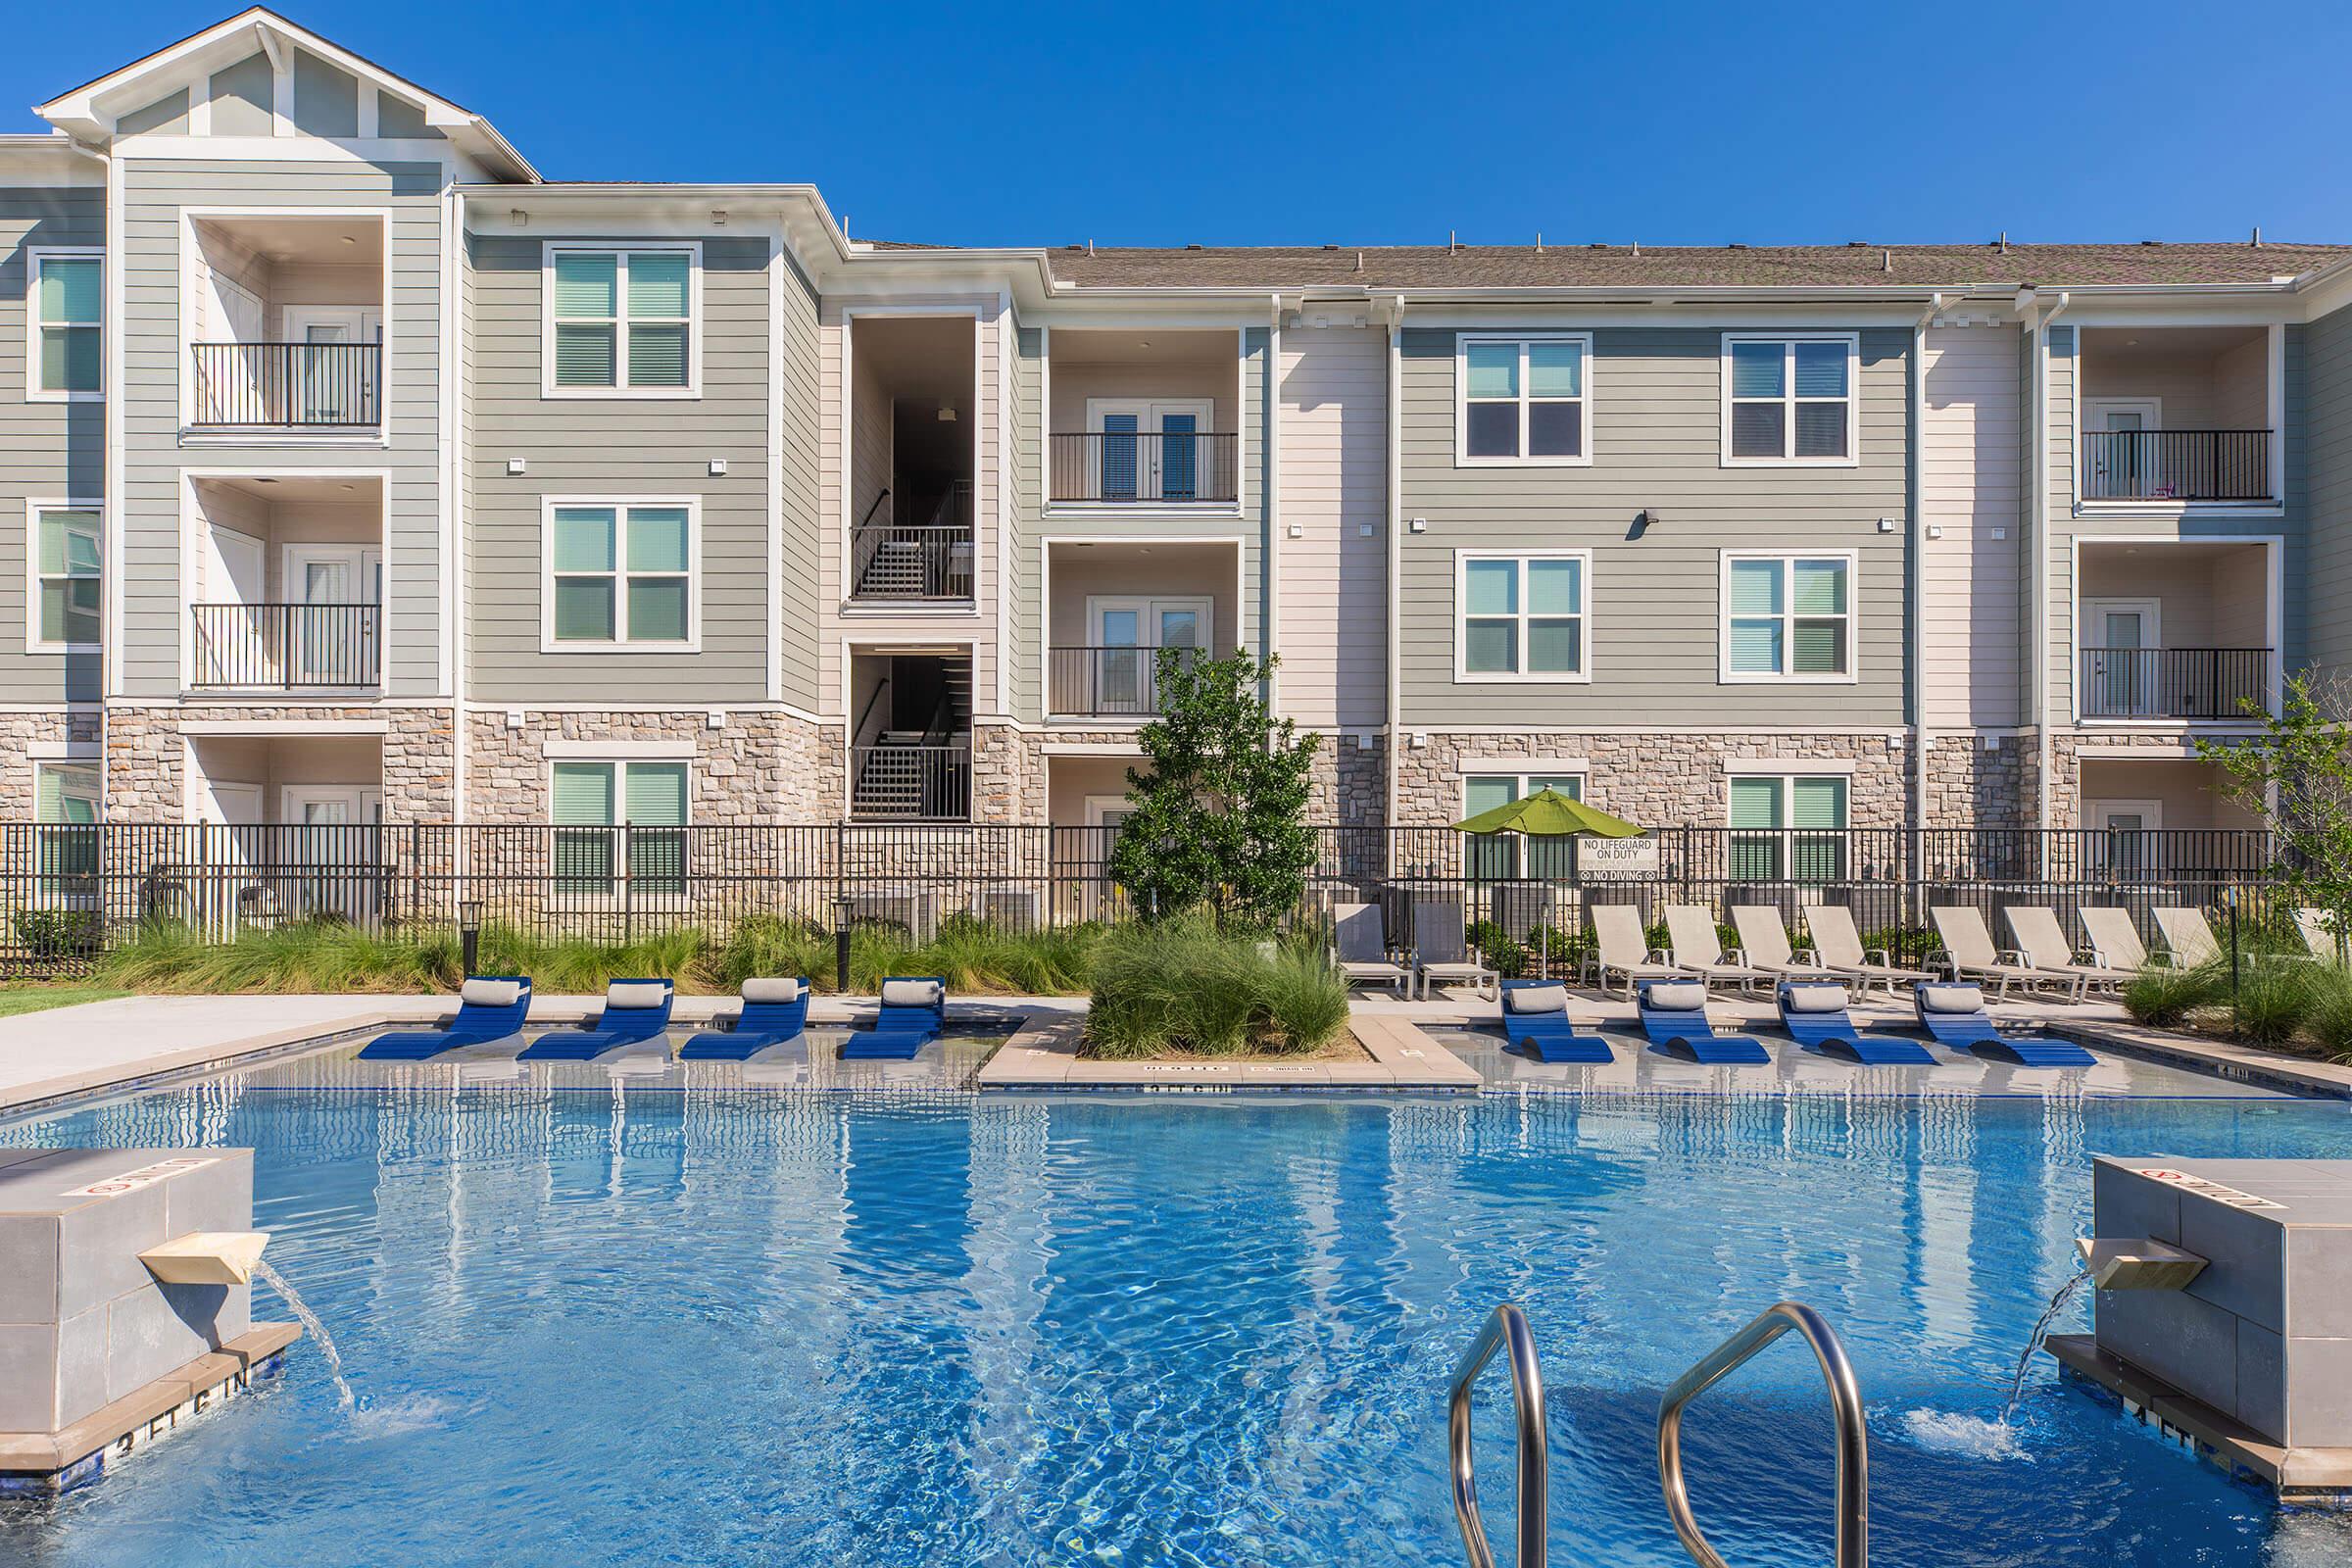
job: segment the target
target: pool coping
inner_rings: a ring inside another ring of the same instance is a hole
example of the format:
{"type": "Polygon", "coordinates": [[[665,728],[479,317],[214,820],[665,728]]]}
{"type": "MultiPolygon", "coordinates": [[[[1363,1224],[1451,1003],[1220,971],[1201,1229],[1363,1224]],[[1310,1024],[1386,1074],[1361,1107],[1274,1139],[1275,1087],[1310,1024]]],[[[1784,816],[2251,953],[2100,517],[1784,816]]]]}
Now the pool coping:
{"type": "Polygon", "coordinates": [[[1291,1091],[1480,1094],[1486,1086],[1475,1068],[1407,1021],[1354,1012],[1348,1027],[1369,1060],[1246,1061],[1095,1060],[1078,1055],[1084,1018],[1064,1013],[1040,1022],[1035,1016],[990,1056],[973,1075],[972,1086],[981,1093],[1052,1092],[1198,1093],[1291,1091]]]}
{"type": "Polygon", "coordinates": [[[0,1492],[55,1492],[95,1477],[81,1473],[87,1460],[129,1453],[141,1442],[151,1442],[245,1389],[255,1375],[263,1375],[303,1331],[294,1323],[260,1322],[237,1337],[55,1433],[0,1433],[0,1492]]]}
{"type": "Polygon", "coordinates": [[[2070,1020],[2052,1020],[2043,1033],[2082,1045],[2294,1095],[2352,1101],[2352,1067],[2229,1042],[2196,1037],[2127,1022],[2070,1020]]]}

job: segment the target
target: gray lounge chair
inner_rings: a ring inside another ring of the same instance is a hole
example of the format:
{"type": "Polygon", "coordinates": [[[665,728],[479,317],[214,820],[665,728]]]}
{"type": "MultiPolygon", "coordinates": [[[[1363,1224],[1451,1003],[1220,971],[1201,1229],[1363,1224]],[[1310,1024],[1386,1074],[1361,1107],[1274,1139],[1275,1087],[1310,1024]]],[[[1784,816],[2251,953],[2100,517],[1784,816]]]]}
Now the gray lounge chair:
{"type": "Polygon", "coordinates": [[[2074,952],[2054,911],[2047,906],[2006,906],[2003,912],[2018,948],[2029,963],[2037,968],[2078,975],[2085,988],[2115,989],[2134,977],[2136,970],[2083,961],[2074,952]]]}
{"type": "Polygon", "coordinates": [[[2297,932],[2310,957],[2322,962],[2332,964],[2338,961],[2339,944],[2336,933],[2330,929],[2328,911],[2315,906],[2304,906],[2294,909],[2294,921],[2297,932]]]}
{"type": "Polygon", "coordinates": [[[1470,983],[1478,1000],[1498,1000],[1499,973],[1485,964],[1480,955],[1466,941],[1463,908],[1458,903],[1440,901],[1412,905],[1414,947],[1411,956],[1420,998],[1428,1001],[1433,981],[1470,983]]]}
{"type": "Polygon", "coordinates": [[[1400,1000],[1410,1000],[1411,969],[1396,960],[1386,938],[1384,920],[1380,905],[1343,902],[1334,906],[1334,927],[1331,959],[1350,987],[1360,984],[1390,985],[1400,1000]]]}
{"type": "Polygon", "coordinates": [[[1637,906],[1630,905],[1594,905],[1590,909],[1595,948],[1585,959],[1582,978],[1588,983],[1596,983],[1605,993],[1610,975],[1622,977],[1629,1001],[1639,981],[1695,978],[1691,970],[1669,960],[1663,950],[1649,950],[1637,906]]]}
{"type": "Polygon", "coordinates": [[[2064,987],[2071,1000],[2081,1001],[2086,987],[2086,977],[2073,969],[2050,969],[2034,964],[2022,950],[1996,948],[1981,911],[1972,906],[1932,906],[1931,919],[1944,948],[1929,959],[1933,966],[1940,958],[1953,979],[1989,981],[1996,986],[1996,999],[2005,1001],[2012,984],[2030,988],[2039,985],[2064,987]]]}
{"type": "Polygon", "coordinates": [[[1761,985],[1769,984],[1775,978],[1764,970],[1749,965],[1739,955],[1725,955],[1712,911],[1693,905],[1670,905],[1665,911],[1670,940],[1669,960],[1696,973],[1710,988],[1718,983],[1732,983],[1751,992],[1761,985]]]}
{"type": "Polygon", "coordinates": [[[2222,952],[2201,909],[2185,906],[2157,906],[2152,911],[2152,916],[2164,941],[2168,960],[2173,967],[2193,968],[2218,960],[2222,952]]]}
{"type": "Polygon", "coordinates": [[[2077,912],[2086,938],[2092,962],[2103,967],[2132,971],[2145,969],[2149,964],[2149,955],[2130,910],[2117,906],[2080,906],[2077,912]]]}
{"type": "Polygon", "coordinates": [[[1865,949],[1850,909],[1838,905],[1804,905],[1803,915],[1816,956],[1824,969],[1852,979],[1866,999],[1872,983],[1880,984],[1891,999],[1897,984],[1915,984],[1936,978],[1931,972],[1895,965],[1886,948],[1865,949]]]}
{"type": "Polygon", "coordinates": [[[1778,909],[1770,906],[1739,905],[1730,909],[1740,942],[1738,956],[1747,964],[1777,979],[1817,980],[1827,976],[1816,956],[1808,956],[1794,953],[1778,909]]]}

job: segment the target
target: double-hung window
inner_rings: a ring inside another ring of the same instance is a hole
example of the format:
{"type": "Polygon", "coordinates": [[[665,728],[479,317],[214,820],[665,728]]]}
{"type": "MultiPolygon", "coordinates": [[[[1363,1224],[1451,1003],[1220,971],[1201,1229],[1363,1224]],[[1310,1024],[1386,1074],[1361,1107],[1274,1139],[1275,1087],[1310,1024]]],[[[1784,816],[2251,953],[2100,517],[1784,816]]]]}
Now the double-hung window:
{"type": "Polygon", "coordinates": [[[696,390],[700,347],[694,332],[699,287],[699,247],[685,246],[614,249],[559,246],[550,248],[548,267],[550,298],[546,391],[552,394],[681,396],[696,390]]]}
{"type": "MultiPolygon", "coordinates": [[[[1464,841],[1466,875],[1475,880],[1508,880],[1520,877],[1552,880],[1570,880],[1575,874],[1575,836],[1503,834],[1467,836],[1464,841]]],[[[1573,800],[1583,800],[1582,774],[1479,774],[1467,776],[1462,783],[1465,819],[1549,788],[1573,800]]]]}
{"type": "Polygon", "coordinates": [[[671,896],[684,893],[686,879],[688,764],[683,761],[564,761],[552,763],[551,815],[554,824],[553,870],[557,887],[573,892],[606,893],[617,890],[623,874],[632,893],[671,896]]]}
{"type": "Polygon", "coordinates": [[[1591,353],[1589,334],[1522,338],[1467,334],[1457,339],[1457,453],[1464,464],[1524,463],[1549,465],[1585,464],[1590,461],[1590,408],[1587,385],[1591,353]]]}
{"type": "Polygon", "coordinates": [[[1588,679],[1589,555],[1581,551],[1503,556],[1464,551],[1457,555],[1457,678],[1465,681],[1588,679]]]}
{"type": "Polygon", "coordinates": [[[100,514],[96,508],[75,506],[35,506],[30,509],[30,551],[32,610],[27,618],[27,652],[57,652],[91,647],[98,643],[101,594],[100,514]]]}
{"type": "Polygon", "coordinates": [[[101,795],[100,764],[94,760],[47,760],[35,762],[35,811],[38,871],[44,893],[80,896],[94,893],[99,861],[98,828],[101,795]]]}
{"type": "Polygon", "coordinates": [[[29,397],[36,401],[81,400],[103,396],[103,259],[99,252],[28,249],[28,318],[32,340],[28,347],[29,397]]]}
{"type": "Polygon", "coordinates": [[[1807,464],[1848,466],[1856,461],[1856,404],[1854,390],[1858,362],[1858,337],[1848,333],[1798,335],[1727,334],[1724,340],[1724,460],[1733,465],[1807,464]]]}
{"type": "Polygon", "coordinates": [[[1791,556],[1735,553],[1725,556],[1723,583],[1724,606],[1723,679],[1734,683],[1783,680],[1843,682],[1853,679],[1854,622],[1851,599],[1852,556],[1791,556]]]}
{"type": "Polygon", "coordinates": [[[1796,776],[1740,776],[1730,780],[1730,878],[1737,881],[1790,881],[1816,884],[1844,880],[1848,781],[1844,776],[1800,775],[1796,776]]]}
{"type": "Polygon", "coordinates": [[[599,648],[693,651],[699,637],[695,576],[697,509],[691,502],[609,503],[564,501],[549,507],[545,554],[548,569],[544,651],[599,648]]]}

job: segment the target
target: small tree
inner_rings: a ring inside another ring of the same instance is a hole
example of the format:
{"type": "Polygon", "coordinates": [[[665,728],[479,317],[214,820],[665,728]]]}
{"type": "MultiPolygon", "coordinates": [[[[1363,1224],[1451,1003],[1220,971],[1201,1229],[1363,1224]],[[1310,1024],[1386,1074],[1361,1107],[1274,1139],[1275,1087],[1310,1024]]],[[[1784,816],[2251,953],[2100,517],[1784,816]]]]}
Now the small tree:
{"type": "Polygon", "coordinates": [[[1246,653],[1205,661],[1173,649],[1159,651],[1156,669],[1160,713],[1137,737],[1150,767],[1127,771],[1129,813],[1110,856],[1110,873],[1148,915],[1168,915],[1200,906],[1210,909],[1222,928],[1267,929],[1298,904],[1316,852],[1304,815],[1317,736],[1298,736],[1291,720],[1274,720],[1260,690],[1278,661],[1270,656],[1262,664],[1246,653]]]}
{"type": "Polygon", "coordinates": [[[2323,908],[2340,947],[2352,931],[2352,673],[2331,669],[2293,675],[2284,682],[2278,713],[2265,715],[2261,738],[2231,745],[2199,739],[2197,754],[2221,768],[2227,780],[2221,792],[2258,817],[2272,833],[2279,851],[2272,873],[2297,903],[2323,908]]]}

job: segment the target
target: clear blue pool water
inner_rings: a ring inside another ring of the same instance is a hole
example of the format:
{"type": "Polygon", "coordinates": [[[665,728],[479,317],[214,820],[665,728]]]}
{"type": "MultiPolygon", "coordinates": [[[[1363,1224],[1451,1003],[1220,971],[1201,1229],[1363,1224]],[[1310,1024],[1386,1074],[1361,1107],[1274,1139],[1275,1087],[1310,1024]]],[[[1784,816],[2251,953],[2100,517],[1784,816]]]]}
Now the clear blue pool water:
{"type": "MultiPolygon", "coordinates": [[[[348,1417],[307,1347],[279,1379],[55,1504],[0,1509],[0,1562],[121,1563],[1459,1564],[1444,1481],[1444,1389],[1454,1357],[1492,1302],[1515,1298],[1533,1314],[1549,1383],[1554,1563],[1682,1564],[1655,1498],[1655,1396],[1691,1358],[1776,1298],[1799,1297],[1828,1313],[1853,1354],[1873,1415],[1874,1560],[1882,1564],[2315,1565],[2352,1560],[2352,1528],[2327,1514],[2284,1514],[2039,1369],[2013,1436],[1988,1427],[2022,1340],[2087,1221],[2091,1152],[2352,1155],[2352,1109],[2276,1100],[1660,1097],[1427,1102],[687,1092],[577,1073],[482,1088],[310,1061],[259,1069],[8,1127],[8,1143],[251,1145],[271,1257],[333,1328],[363,1407],[348,1417]]],[[[1788,1341],[1695,1407],[1688,1430],[1701,1513],[1735,1564],[1817,1564],[1827,1557],[1827,1421],[1803,1348],[1788,1341]]],[[[1496,1382],[1480,1422],[1492,1530],[1508,1543],[1508,1437],[1496,1382]]]]}

